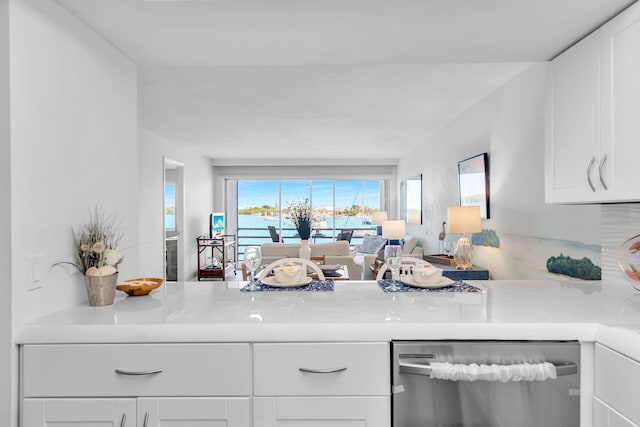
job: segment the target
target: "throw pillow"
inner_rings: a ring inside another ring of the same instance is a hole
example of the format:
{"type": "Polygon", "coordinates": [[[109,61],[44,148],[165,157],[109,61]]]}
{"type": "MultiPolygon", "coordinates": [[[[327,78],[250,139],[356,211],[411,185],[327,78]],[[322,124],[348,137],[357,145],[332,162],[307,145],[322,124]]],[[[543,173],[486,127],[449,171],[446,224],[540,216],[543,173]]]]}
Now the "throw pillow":
{"type": "Polygon", "coordinates": [[[417,244],[417,240],[415,237],[411,236],[407,236],[403,239],[402,252],[404,254],[411,254],[415,248],[417,244]]]}
{"type": "Polygon", "coordinates": [[[358,251],[359,253],[377,254],[384,247],[387,242],[387,239],[381,236],[373,235],[364,235],[362,243],[358,251]]]}

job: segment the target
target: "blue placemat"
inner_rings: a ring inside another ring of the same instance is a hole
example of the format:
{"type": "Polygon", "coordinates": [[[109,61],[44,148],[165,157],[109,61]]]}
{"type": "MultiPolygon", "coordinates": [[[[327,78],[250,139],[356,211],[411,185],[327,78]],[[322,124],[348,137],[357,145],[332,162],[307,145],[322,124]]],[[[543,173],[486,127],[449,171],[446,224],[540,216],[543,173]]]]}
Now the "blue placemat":
{"type": "Polygon", "coordinates": [[[400,281],[397,285],[398,289],[394,291],[389,289],[392,282],[393,281],[385,279],[377,282],[380,288],[385,292],[474,292],[474,293],[483,291],[481,289],[471,285],[462,281],[457,281],[448,286],[440,288],[424,288],[414,287],[400,281]]]}
{"type": "MultiPolygon", "coordinates": [[[[255,291],[309,291],[313,292],[332,291],[334,290],[334,280],[313,280],[307,285],[299,287],[278,287],[270,286],[259,281],[257,282],[255,291]]],[[[249,283],[248,283],[239,290],[242,292],[252,292],[249,288],[249,283]]]]}

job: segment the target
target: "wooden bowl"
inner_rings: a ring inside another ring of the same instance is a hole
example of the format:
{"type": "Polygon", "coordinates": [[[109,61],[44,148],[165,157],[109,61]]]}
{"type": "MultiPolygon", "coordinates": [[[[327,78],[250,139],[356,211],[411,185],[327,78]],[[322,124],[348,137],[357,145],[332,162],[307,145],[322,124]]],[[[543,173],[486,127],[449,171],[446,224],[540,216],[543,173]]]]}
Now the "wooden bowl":
{"type": "Polygon", "coordinates": [[[163,282],[163,279],[157,278],[138,278],[136,279],[128,280],[117,285],[116,289],[126,293],[130,296],[143,296],[149,294],[152,290],[157,288],[161,286],[163,282]]]}

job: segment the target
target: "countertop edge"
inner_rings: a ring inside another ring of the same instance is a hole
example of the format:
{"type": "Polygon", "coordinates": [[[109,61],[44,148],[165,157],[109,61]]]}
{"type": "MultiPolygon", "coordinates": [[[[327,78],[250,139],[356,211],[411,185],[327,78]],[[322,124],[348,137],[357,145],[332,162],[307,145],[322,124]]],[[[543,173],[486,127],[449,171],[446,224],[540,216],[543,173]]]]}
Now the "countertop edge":
{"type": "Polygon", "coordinates": [[[21,328],[15,340],[16,344],[84,344],[107,343],[173,343],[196,342],[355,342],[405,340],[515,340],[519,341],[540,340],[593,342],[605,327],[597,323],[504,323],[498,324],[476,323],[445,323],[405,323],[373,324],[307,323],[291,324],[287,323],[251,324],[235,324],[125,325],[27,325],[21,328]]]}

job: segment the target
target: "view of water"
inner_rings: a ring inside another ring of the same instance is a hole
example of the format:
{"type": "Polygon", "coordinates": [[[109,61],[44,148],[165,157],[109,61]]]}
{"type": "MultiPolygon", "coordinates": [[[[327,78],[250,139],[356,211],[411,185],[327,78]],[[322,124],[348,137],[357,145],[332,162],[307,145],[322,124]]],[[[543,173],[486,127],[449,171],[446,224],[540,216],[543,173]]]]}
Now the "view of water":
{"type": "Polygon", "coordinates": [[[175,229],[175,215],[173,214],[169,214],[171,215],[166,214],[165,217],[165,228],[168,229],[175,229]]]}
{"type": "MultiPolygon", "coordinates": [[[[254,215],[238,215],[238,228],[243,229],[248,228],[252,230],[240,230],[239,245],[257,245],[271,241],[267,226],[272,226],[279,227],[279,221],[275,218],[265,217],[254,215]]],[[[366,228],[375,229],[375,226],[366,223],[369,219],[353,216],[347,216],[342,218],[335,218],[335,223],[336,235],[344,228],[366,228]]],[[[312,242],[315,233],[321,233],[316,238],[317,243],[332,241],[333,239],[332,228],[334,228],[334,218],[328,216],[324,221],[314,223],[314,232],[312,235],[312,242]]],[[[282,225],[283,229],[283,238],[286,243],[295,243],[299,242],[299,238],[293,237],[296,233],[295,227],[289,221],[284,220],[282,225]]],[[[360,243],[362,232],[354,233],[351,245],[360,243]]]]}

